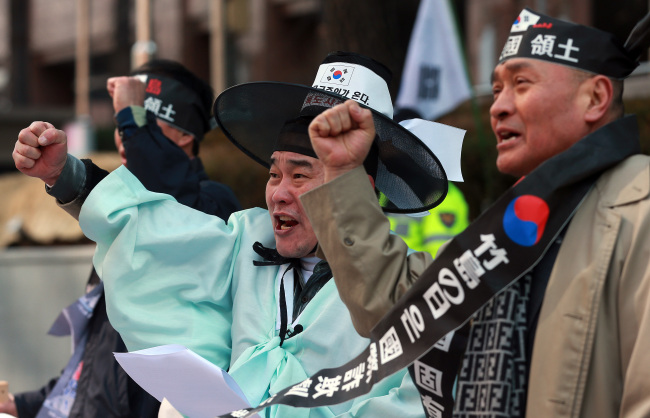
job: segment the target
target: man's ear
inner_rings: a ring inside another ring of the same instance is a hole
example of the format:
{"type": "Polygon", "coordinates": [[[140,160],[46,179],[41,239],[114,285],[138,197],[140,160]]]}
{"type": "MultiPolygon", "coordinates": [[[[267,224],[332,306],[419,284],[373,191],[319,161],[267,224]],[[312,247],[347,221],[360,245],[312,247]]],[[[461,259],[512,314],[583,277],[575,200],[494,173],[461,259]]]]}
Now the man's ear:
{"type": "Polygon", "coordinates": [[[186,147],[187,145],[192,143],[194,139],[194,135],[193,135],[183,132],[179,139],[178,140],[177,145],[182,148],[186,147]]]}
{"type": "Polygon", "coordinates": [[[613,86],[611,80],[607,77],[602,75],[598,75],[589,79],[588,79],[583,87],[587,88],[588,99],[589,99],[585,114],[585,120],[590,123],[594,123],[603,119],[607,113],[614,98],[613,95],[613,86]]]}

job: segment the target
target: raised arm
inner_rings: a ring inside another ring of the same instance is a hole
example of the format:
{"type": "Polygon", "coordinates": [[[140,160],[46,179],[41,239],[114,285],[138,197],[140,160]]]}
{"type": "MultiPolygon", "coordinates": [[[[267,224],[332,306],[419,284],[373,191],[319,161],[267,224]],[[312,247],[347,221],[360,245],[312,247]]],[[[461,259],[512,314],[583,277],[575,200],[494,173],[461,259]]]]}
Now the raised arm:
{"type": "Polygon", "coordinates": [[[413,253],[407,257],[408,248],[400,237],[390,233],[390,225],[382,210],[366,173],[361,166],[375,136],[375,131],[371,113],[350,101],[324,112],[313,120],[309,130],[313,147],[325,167],[327,183],[301,195],[301,201],[308,215],[319,242],[319,254],[328,260],[341,298],[348,308],[355,328],[360,335],[369,336],[370,331],[419,276],[422,271],[431,263],[432,257],[427,253],[413,253]]]}
{"type": "Polygon", "coordinates": [[[90,192],[108,173],[89,160],[81,161],[72,156],[67,154],[67,138],[65,132],[57,129],[51,123],[38,121],[33,123],[27,128],[20,131],[13,153],[13,159],[18,170],[29,176],[39,178],[44,181],[48,193],[57,199],[57,204],[74,218],[78,219],[81,206],[90,192]]]}
{"type": "Polygon", "coordinates": [[[51,186],[57,181],[65,165],[67,157],[67,138],[65,133],[61,130],[56,129],[53,125],[47,122],[35,121],[30,124],[30,126],[20,131],[14,150],[12,154],[16,168],[23,173],[31,177],[35,177],[42,180],[47,184],[51,186]]]}
{"type": "Polygon", "coordinates": [[[375,129],[371,111],[366,108],[362,108],[355,100],[348,100],[342,104],[329,109],[315,117],[309,127],[309,133],[314,150],[323,164],[325,171],[325,181],[327,182],[357,167],[362,165],[369,151],[375,136],[375,129]]]}
{"type": "MultiPolygon", "coordinates": [[[[171,195],[181,203],[185,205],[209,214],[215,215],[227,220],[231,213],[241,210],[241,206],[231,189],[225,185],[209,180],[198,157],[191,157],[161,129],[154,113],[146,110],[144,106],[145,94],[145,85],[136,77],[123,76],[107,79],[107,89],[113,100],[116,121],[120,135],[116,143],[124,164],[142,183],[149,190],[171,195]]],[[[188,137],[182,135],[182,141],[186,141],[188,137]]]]}
{"type": "Polygon", "coordinates": [[[117,113],[127,107],[135,105],[138,106],[144,106],[145,94],[145,86],[142,81],[135,77],[125,76],[119,77],[112,77],[107,80],[107,90],[113,101],[113,106],[115,113],[117,113]]]}

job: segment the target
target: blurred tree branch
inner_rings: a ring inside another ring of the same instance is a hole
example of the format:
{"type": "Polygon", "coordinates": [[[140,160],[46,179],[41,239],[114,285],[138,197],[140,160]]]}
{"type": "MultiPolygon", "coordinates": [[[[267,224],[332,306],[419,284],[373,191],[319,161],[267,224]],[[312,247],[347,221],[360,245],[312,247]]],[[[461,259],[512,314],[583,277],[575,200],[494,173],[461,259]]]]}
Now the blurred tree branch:
{"type": "Polygon", "coordinates": [[[355,52],[368,56],[386,65],[393,73],[393,79],[389,87],[393,100],[398,92],[402,69],[408,47],[411,32],[419,4],[419,0],[387,0],[383,1],[369,0],[324,0],[323,5],[323,37],[325,45],[328,51],[341,50],[355,52]]]}

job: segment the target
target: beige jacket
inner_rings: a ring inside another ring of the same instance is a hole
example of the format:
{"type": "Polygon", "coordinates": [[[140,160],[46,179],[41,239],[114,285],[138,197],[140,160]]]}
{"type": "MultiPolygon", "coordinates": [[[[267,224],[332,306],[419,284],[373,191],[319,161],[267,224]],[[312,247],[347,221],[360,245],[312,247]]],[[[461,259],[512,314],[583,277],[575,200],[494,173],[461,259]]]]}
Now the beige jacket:
{"type": "MultiPolygon", "coordinates": [[[[527,417],[582,417],[587,418],[650,417],[650,157],[634,155],[603,174],[575,215],[566,234],[549,280],[540,314],[531,366],[528,394],[527,417]]],[[[415,253],[406,258],[406,246],[397,236],[389,234],[389,224],[383,215],[363,169],[359,168],[306,194],[301,198],[319,240],[319,252],[330,262],[341,297],[348,307],[356,328],[361,335],[367,336],[371,328],[432,262],[427,253],[415,253]]]]}

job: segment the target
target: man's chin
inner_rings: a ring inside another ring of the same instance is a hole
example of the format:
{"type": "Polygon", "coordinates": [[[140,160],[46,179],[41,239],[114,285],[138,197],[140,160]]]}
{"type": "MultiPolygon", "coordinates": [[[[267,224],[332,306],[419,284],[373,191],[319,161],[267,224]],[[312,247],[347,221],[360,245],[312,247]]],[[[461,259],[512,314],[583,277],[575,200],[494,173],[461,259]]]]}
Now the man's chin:
{"type": "Polygon", "coordinates": [[[311,253],[312,248],[299,248],[288,246],[284,246],[278,243],[276,247],[277,250],[280,255],[286,258],[301,258],[306,256],[311,253]]]}
{"type": "Polygon", "coordinates": [[[301,228],[302,229],[297,229],[274,231],[274,235],[276,244],[276,248],[279,254],[287,258],[302,258],[312,253],[316,245],[316,240],[315,236],[308,237],[307,239],[305,230],[301,228]]]}
{"type": "Polygon", "coordinates": [[[301,252],[294,249],[288,249],[281,247],[277,247],[277,250],[280,255],[286,258],[300,258],[304,256],[301,252]]]}

